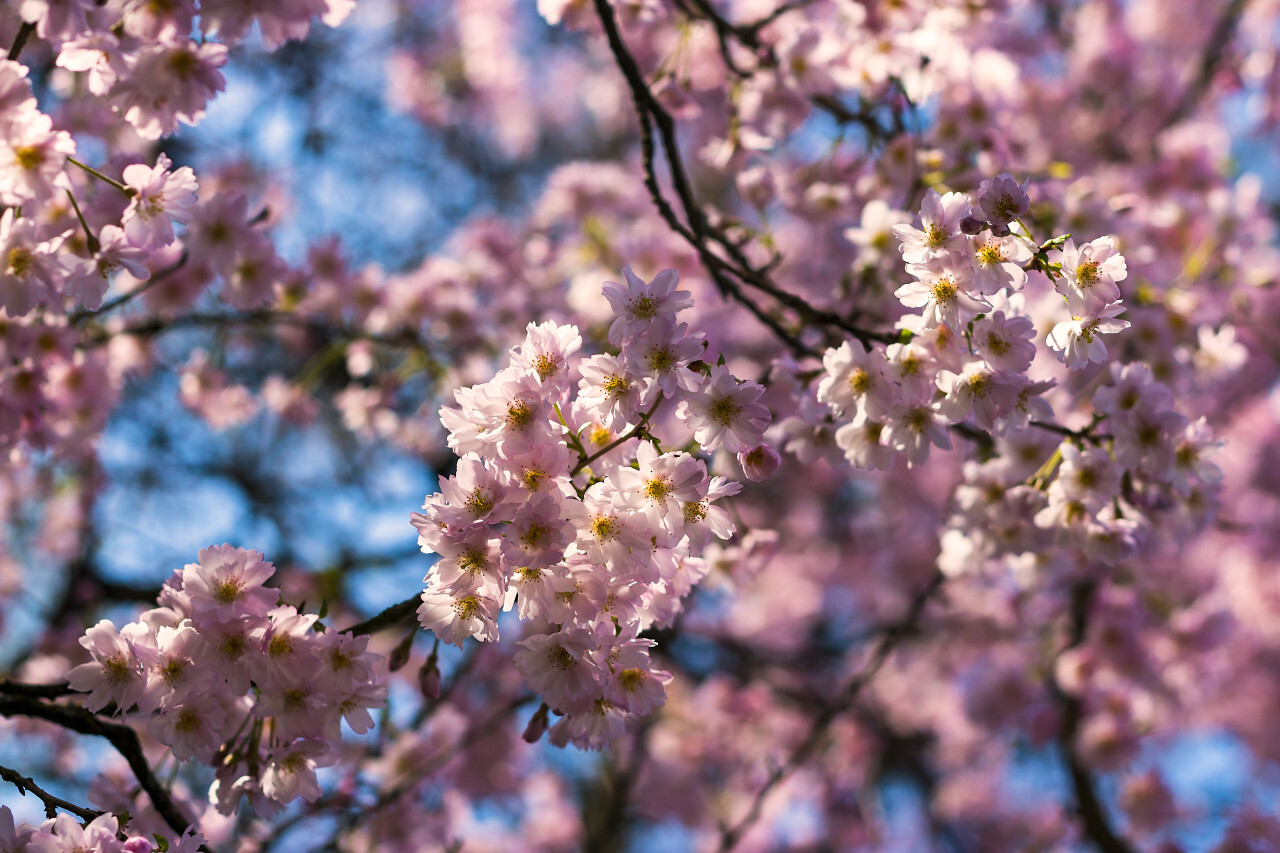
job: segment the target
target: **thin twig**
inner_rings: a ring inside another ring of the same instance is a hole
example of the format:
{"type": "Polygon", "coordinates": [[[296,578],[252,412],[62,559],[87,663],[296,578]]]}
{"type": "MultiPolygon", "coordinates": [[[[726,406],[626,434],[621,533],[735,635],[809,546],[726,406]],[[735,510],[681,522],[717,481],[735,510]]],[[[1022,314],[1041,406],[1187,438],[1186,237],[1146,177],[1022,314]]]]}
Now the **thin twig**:
{"type": "Polygon", "coordinates": [[[628,433],[620,436],[596,452],[582,458],[570,472],[570,478],[612,450],[633,438],[641,437],[645,432],[648,424],[664,398],[660,395],[648,411],[643,414],[640,419],[628,433]]]}
{"type": "Polygon", "coordinates": [[[119,190],[128,196],[132,197],[136,195],[137,191],[130,187],[106,175],[100,171],[80,161],[73,157],[67,156],[67,162],[76,166],[91,175],[119,190]]]}
{"type": "Polygon", "coordinates": [[[184,249],[179,259],[171,266],[152,274],[148,280],[132,290],[104,303],[96,309],[78,311],[69,316],[70,325],[78,325],[87,320],[109,312],[130,302],[184,267],[189,258],[188,252],[184,249]]]}

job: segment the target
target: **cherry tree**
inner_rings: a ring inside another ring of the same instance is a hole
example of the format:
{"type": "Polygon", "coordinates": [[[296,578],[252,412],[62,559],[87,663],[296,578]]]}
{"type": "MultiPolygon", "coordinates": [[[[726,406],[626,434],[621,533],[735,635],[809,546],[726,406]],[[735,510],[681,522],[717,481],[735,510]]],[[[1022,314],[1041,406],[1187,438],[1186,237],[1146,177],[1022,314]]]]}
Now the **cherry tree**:
{"type": "Polygon", "coordinates": [[[288,0],[17,0],[0,16],[0,451],[0,850],[850,850],[1280,850],[1280,817],[1267,793],[1274,777],[1280,487],[1274,209],[1265,174],[1280,112],[1275,0],[288,0]],[[1188,770],[1216,758],[1230,769],[1211,781],[1188,770]]]}

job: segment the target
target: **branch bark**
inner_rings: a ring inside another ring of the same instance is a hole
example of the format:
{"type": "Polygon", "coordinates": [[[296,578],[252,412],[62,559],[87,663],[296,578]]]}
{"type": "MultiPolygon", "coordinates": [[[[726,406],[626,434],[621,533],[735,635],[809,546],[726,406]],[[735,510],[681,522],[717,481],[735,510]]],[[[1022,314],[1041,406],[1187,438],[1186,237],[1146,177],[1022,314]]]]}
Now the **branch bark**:
{"type": "Polygon", "coordinates": [[[128,725],[106,721],[81,706],[43,701],[40,697],[6,694],[0,696],[0,716],[11,717],[19,716],[48,721],[71,731],[105,738],[127,762],[139,784],[148,795],[154,807],[170,828],[180,837],[192,823],[152,772],[147,762],[137,733],[128,725]]]}
{"type": "MultiPolygon", "coordinates": [[[[1080,759],[1076,747],[1076,738],[1085,712],[1080,698],[1065,693],[1051,676],[1050,690],[1056,698],[1062,714],[1062,721],[1058,736],[1058,745],[1064,757],[1071,782],[1076,811],[1087,839],[1102,853],[1137,853],[1131,844],[1116,833],[1098,795],[1094,781],[1088,769],[1080,759]]],[[[1064,650],[1079,646],[1084,640],[1088,623],[1088,615],[1096,590],[1096,581],[1086,581],[1077,584],[1072,588],[1071,598],[1069,642],[1064,650]]]]}

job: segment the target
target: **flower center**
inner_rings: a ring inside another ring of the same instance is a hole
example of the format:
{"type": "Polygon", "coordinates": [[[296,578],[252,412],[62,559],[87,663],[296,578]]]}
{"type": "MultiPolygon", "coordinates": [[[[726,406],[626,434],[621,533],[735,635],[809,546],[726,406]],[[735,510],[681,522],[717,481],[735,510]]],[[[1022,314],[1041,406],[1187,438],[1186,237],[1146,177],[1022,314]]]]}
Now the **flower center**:
{"type": "Polygon", "coordinates": [[[646,496],[655,501],[662,501],[668,496],[671,490],[669,481],[665,478],[660,477],[656,477],[646,482],[643,491],[646,496]]]}
{"type": "Polygon", "coordinates": [[[550,531],[548,527],[538,522],[532,522],[521,537],[520,541],[528,548],[532,549],[541,547],[548,539],[550,531]]]}
{"type": "Polygon", "coordinates": [[[219,582],[215,588],[215,598],[222,604],[231,604],[241,599],[242,595],[242,588],[240,579],[236,578],[229,578],[219,582]]]}
{"type": "Polygon", "coordinates": [[[29,274],[34,266],[34,255],[30,250],[23,247],[18,247],[10,250],[8,256],[8,272],[15,277],[24,278],[29,274]]]}
{"type": "Polygon", "coordinates": [[[160,673],[165,683],[172,687],[177,685],[183,679],[188,667],[187,661],[175,657],[167,660],[161,669],[160,673]]]}
{"type": "Polygon", "coordinates": [[[222,637],[218,645],[218,651],[225,658],[229,660],[237,660],[245,653],[247,646],[245,638],[239,634],[229,634],[222,637]]]}
{"type": "Polygon", "coordinates": [[[601,425],[595,424],[591,429],[588,436],[589,441],[595,446],[602,447],[607,444],[613,439],[613,433],[601,425]]]}
{"type": "Polygon", "coordinates": [[[1014,218],[1018,210],[1018,205],[1010,195],[1004,193],[995,203],[992,208],[994,216],[999,219],[1010,220],[1014,218]]]}
{"type": "Polygon", "coordinates": [[[595,518],[592,523],[591,528],[594,535],[598,540],[610,540],[616,538],[618,534],[618,523],[615,518],[608,516],[595,518]]]}
{"type": "Polygon", "coordinates": [[[533,364],[538,375],[541,380],[545,381],[557,371],[559,367],[559,360],[553,357],[545,354],[540,354],[534,359],[533,364]]]}
{"type": "Polygon", "coordinates": [[[168,64],[171,71],[179,78],[185,78],[189,77],[199,64],[196,56],[189,52],[184,50],[180,50],[172,53],[168,60],[168,64]]]}
{"type": "Polygon", "coordinates": [[[43,164],[45,158],[40,148],[36,146],[21,146],[14,150],[15,159],[18,165],[24,170],[29,171],[33,171],[43,164]]]}
{"type": "Polygon", "coordinates": [[[478,597],[473,595],[467,595],[454,602],[454,609],[458,614],[460,619],[470,619],[475,618],[479,610],[480,605],[478,597]]]}
{"type": "Polygon", "coordinates": [[[636,319],[645,320],[649,320],[656,316],[658,305],[658,301],[652,297],[648,296],[641,296],[633,300],[630,305],[631,312],[636,319]]]}
{"type": "Polygon", "coordinates": [[[268,645],[268,652],[271,657],[281,657],[289,655],[293,652],[293,636],[287,633],[278,633],[273,636],[268,645]]]}
{"type": "Polygon", "coordinates": [[[551,664],[554,668],[562,670],[570,670],[576,663],[572,655],[565,649],[561,646],[557,645],[548,650],[551,664]]]}
{"type": "Polygon", "coordinates": [[[948,238],[948,233],[941,225],[935,224],[930,224],[926,230],[926,247],[929,249],[940,249],[946,246],[948,238]]]}
{"type": "Polygon", "coordinates": [[[983,266],[991,266],[1003,263],[1005,259],[1003,252],[998,244],[994,243],[987,243],[980,248],[978,252],[978,259],[983,266]]]}
{"type": "Polygon", "coordinates": [[[175,727],[176,731],[188,734],[199,731],[202,727],[202,721],[198,710],[191,708],[185,708],[179,712],[175,727]]]}
{"type": "Polygon", "coordinates": [[[1099,277],[1099,266],[1097,262],[1092,261],[1088,261],[1079,265],[1076,272],[1077,281],[1081,287],[1089,287],[1096,283],[1099,277]]]}
{"type": "Polygon", "coordinates": [[[667,348],[653,348],[649,354],[649,362],[651,370],[657,373],[663,373],[672,369],[676,363],[675,355],[667,348]]]}
{"type": "Polygon", "coordinates": [[[458,567],[466,572],[473,574],[478,574],[487,568],[487,556],[482,549],[472,547],[465,550],[457,559],[458,567]]]}
{"type": "Polygon", "coordinates": [[[123,655],[118,654],[110,656],[103,660],[102,664],[104,673],[109,681],[114,684],[119,684],[129,679],[130,675],[130,669],[128,663],[123,655]]]}
{"type": "Polygon", "coordinates": [[[468,498],[465,503],[466,507],[475,515],[478,517],[485,515],[493,508],[494,504],[491,496],[486,495],[482,489],[476,488],[468,498]]]}
{"type": "Polygon", "coordinates": [[[709,409],[709,414],[713,421],[727,427],[734,421],[742,411],[742,407],[730,398],[722,398],[715,401],[709,409]]]}
{"type": "Polygon", "coordinates": [[[533,422],[534,416],[534,411],[532,406],[527,402],[523,400],[517,400],[511,402],[508,407],[507,423],[514,429],[522,430],[533,422]]]}
{"type": "Polygon", "coordinates": [[[645,680],[646,676],[645,672],[638,668],[627,668],[617,675],[620,686],[628,692],[634,692],[642,686],[645,680]]]}

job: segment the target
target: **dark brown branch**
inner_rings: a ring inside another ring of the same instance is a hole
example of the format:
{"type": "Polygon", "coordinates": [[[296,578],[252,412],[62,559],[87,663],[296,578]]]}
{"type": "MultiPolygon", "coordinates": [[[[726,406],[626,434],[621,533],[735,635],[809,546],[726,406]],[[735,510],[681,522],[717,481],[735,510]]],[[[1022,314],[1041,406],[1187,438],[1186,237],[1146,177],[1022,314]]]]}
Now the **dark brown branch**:
{"type": "Polygon", "coordinates": [[[369,619],[344,629],[340,632],[356,635],[372,634],[382,630],[395,627],[406,621],[416,613],[417,608],[421,602],[421,596],[415,596],[390,606],[369,619]]]}
{"type": "Polygon", "coordinates": [[[6,767],[0,766],[0,777],[14,785],[18,790],[20,794],[32,793],[43,802],[46,817],[54,818],[58,809],[74,814],[86,823],[91,821],[105,813],[80,806],[58,797],[44,790],[37,785],[34,780],[6,767]]]}
{"type": "Polygon", "coordinates": [[[764,783],[756,792],[746,814],[736,823],[723,829],[718,850],[722,853],[729,853],[760,817],[765,799],[780,784],[814,755],[823,742],[832,723],[853,706],[860,692],[872,679],[895,649],[903,640],[916,632],[928,602],[941,587],[944,579],[942,573],[935,573],[929,584],[916,594],[903,618],[884,629],[862,668],[845,686],[835,700],[824,707],[811,720],[808,732],[783,763],[771,772],[764,783]]]}
{"type": "Polygon", "coordinates": [[[698,203],[680,153],[674,118],[652,93],[639,67],[623,41],[609,0],[593,0],[616,63],[628,84],[639,119],[645,184],[663,220],[694,249],[722,295],[748,309],[797,355],[817,357],[817,353],[802,343],[797,335],[787,330],[743,293],[741,285],[746,285],[768,295],[785,307],[795,312],[802,322],[834,328],[852,335],[869,348],[872,341],[891,343],[898,339],[897,334],[866,330],[832,312],[816,308],[801,298],[777,286],[760,270],[752,266],[739,246],[711,225],[698,203]],[[663,193],[657,177],[655,127],[661,141],[674,192],[680,203],[686,221],[682,223],[663,193]]]}
{"type": "Polygon", "coordinates": [[[1169,127],[1188,117],[1194,110],[1206,93],[1236,31],[1248,0],[1229,0],[1217,22],[1201,54],[1196,76],[1184,92],[1174,110],[1160,127],[1169,127]]]}
{"type": "Polygon", "coordinates": [[[36,28],[34,23],[24,22],[20,27],[15,36],[7,55],[7,59],[11,61],[16,61],[24,48],[27,41],[36,28]]]}
{"type": "Polygon", "coordinates": [[[155,809],[170,828],[180,836],[187,830],[191,823],[152,772],[143,753],[140,740],[135,730],[125,724],[106,721],[81,706],[44,701],[30,696],[0,695],[0,716],[10,717],[21,716],[48,721],[70,731],[105,738],[127,762],[140,786],[148,795],[155,809]]]}
{"type": "Polygon", "coordinates": [[[660,712],[656,708],[650,715],[640,720],[634,733],[629,759],[624,766],[620,767],[615,755],[604,763],[597,788],[593,789],[594,796],[585,797],[583,801],[584,849],[593,853],[618,853],[628,848],[628,832],[633,819],[630,807],[632,791],[647,753],[648,735],[660,712]]]}
{"type": "Polygon", "coordinates": [[[0,679],[0,695],[5,695],[32,698],[49,699],[60,698],[74,693],[67,684],[35,684],[12,681],[7,679],[0,679]]]}
{"type": "MultiPolygon", "coordinates": [[[[1076,739],[1084,714],[1083,704],[1079,698],[1068,694],[1051,678],[1049,687],[1061,710],[1062,720],[1058,735],[1058,744],[1066,762],[1075,801],[1075,807],[1086,838],[1102,853],[1135,853],[1134,848],[1113,830],[1090,773],[1079,757],[1076,747],[1076,739]]],[[[1084,640],[1088,623],[1088,612],[1097,586],[1094,581],[1078,583],[1071,591],[1070,628],[1068,643],[1064,650],[1079,646],[1084,640]]]]}

